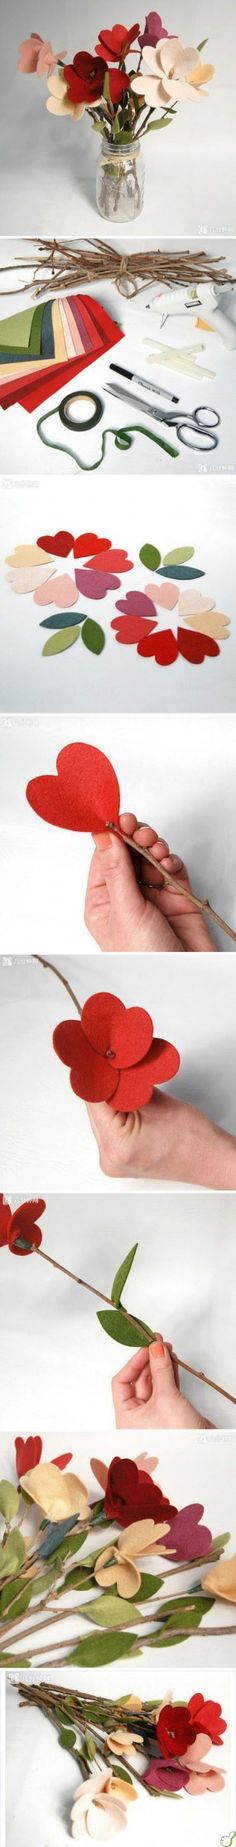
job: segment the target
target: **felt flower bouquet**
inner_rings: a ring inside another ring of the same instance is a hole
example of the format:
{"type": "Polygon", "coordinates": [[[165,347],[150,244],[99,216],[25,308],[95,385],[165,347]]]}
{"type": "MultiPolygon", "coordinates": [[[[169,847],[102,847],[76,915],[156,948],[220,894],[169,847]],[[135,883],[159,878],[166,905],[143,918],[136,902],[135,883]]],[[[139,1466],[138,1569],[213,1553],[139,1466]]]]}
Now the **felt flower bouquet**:
{"type": "Polygon", "coordinates": [[[195,1693],[186,1701],[176,1702],[169,1693],[153,1702],[144,1702],[135,1694],[122,1696],[118,1702],[71,1689],[54,1686],[48,1681],[35,1686],[19,1682],[20,1703],[35,1707],[57,1726],[59,1744],[70,1753],[80,1768],[80,1782],[74,1793],[71,1814],[71,1832],[74,1839],[84,1834],[102,1841],[126,1827],[130,1804],[138,1799],[139,1791],[137,1784],[154,1797],[211,1794],[216,1794],[225,1787],[225,1773],[221,1761],[215,1766],[207,1761],[214,1745],[216,1752],[222,1747],[227,1726],[218,1701],[205,1699],[201,1693],[195,1693]]]}
{"type": "Polygon", "coordinates": [[[178,35],[171,37],[157,12],[147,14],[143,30],[137,21],[129,28],[122,24],[100,30],[94,52],[76,51],[73,62],[65,62],[66,52],[54,53],[51,42],[42,40],[36,32],[20,44],[18,69],[23,72],[47,77],[48,90],[47,109],[54,115],[72,116],[79,121],[87,110],[94,128],[102,138],[101,171],[97,189],[97,203],[102,216],[112,218],[131,219],[141,211],[143,200],[143,175],[141,171],[140,146],[141,138],[150,131],[170,125],[179,103],[199,101],[200,95],[207,96],[206,83],[214,76],[214,66],[201,60],[207,40],[203,39],[197,47],[183,47],[178,35]]]}
{"type": "MultiPolygon", "coordinates": [[[[93,1457],[90,1466],[100,1493],[93,1496],[76,1472],[70,1470],[71,1454],[59,1456],[50,1463],[41,1461],[43,1441],[40,1437],[16,1440],[16,1483],[4,1479],[0,1483],[0,1665],[30,1666],[35,1656],[40,1664],[44,1653],[51,1667],[56,1659],[78,1667],[99,1667],[123,1657],[135,1658],[144,1648],[161,1648],[179,1644],[201,1628],[201,1636],[218,1633],[215,1597],[236,1603],[236,1557],[219,1562],[230,1536],[227,1532],[213,1539],[209,1527],[202,1524],[203,1505],[196,1502],[178,1510],[154,1478],[158,1459],[143,1454],[136,1459],[114,1457],[109,1466],[93,1457]],[[171,1589],[172,1576],[191,1572],[191,1590],[171,1589]],[[62,1625],[63,1633],[55,1640],[56,1624],[62,1625]],[[213,1609],[213,1625],[206,1620],[213,1609]],[[71,1619],[75,1617],[75,1631],[72,1635],[71,1619]]],[[[165,1739],[167,1760],[178,1754],[177,1738],[171,1741],[171,1716],[167,1714],[165,1739]]],[[[200,1765],[207,1749],[208,1726],[199,1721],[205,1744],[199,1753],[200,1765]]],[[[183,1755],[196,1741],[182,1733],[183,1755]]],[[[165,1756],[163,1735],[157,1755],[165,1756]]],[[[195,1768],[197,1753],[185,1768],[195,1768]]],[[[227,1633],[235,1633],[235,1625],[227,1627],[227,1633]]]]}

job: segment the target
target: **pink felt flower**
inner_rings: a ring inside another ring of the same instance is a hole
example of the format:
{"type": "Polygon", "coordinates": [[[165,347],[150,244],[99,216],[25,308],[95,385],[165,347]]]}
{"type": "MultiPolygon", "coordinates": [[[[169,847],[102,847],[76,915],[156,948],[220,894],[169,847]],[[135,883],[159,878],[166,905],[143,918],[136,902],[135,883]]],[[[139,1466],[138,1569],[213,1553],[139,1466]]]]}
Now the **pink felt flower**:
{"type": "Polygon", "coordinates": [[[32,33],[29,38],[20,43],[19,50],[18,70],[26,74],[36,73],[40,78],[53,72],[59,60],[63,60],[66,55],[65,50],[55,54],[53,50],[51,42],[43,39],[36,33],[32,33]]]}

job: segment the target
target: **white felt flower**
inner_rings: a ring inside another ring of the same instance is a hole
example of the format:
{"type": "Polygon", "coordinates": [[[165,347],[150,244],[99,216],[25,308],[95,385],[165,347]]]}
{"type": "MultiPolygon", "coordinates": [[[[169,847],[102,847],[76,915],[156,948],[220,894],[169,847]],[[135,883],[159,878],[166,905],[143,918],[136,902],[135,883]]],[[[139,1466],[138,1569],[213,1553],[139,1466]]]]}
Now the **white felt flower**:
{"type": "Polygon", "coordinates": [[[78,1839],[84,1834],[96,1840],[107,1840],[116,1832],[120,1831],[126,1826],[126,1806],[130,1800],[136,1800],[136,1793],[131,1785],[113,1776],[106,1769],[90,1777],[76,1789],[71,1813],[72,1829],[72,1837],[78,1839]]]}
{"type": "Polygon", "coordinates": [[[47,86],[50,93],[46,103],[47,110],[55,115],[69,115],[78,119],[83,116],[85,109],[85,103],[73,104],[69,99],[67,87],[63,74],[60,72],[49,78],[47,86]]]}
{"type": "Polygon", "coordinates": [[[199,91],[204,83],[212,78],[214,74],[214,66],[202,64],[198,53],[195,49],[190,47],[184,48],[178,38],[160,40],[156,47],[145,47],[143,53],[143,59],[152,75],[149,76],[141,73],[132,80],[132,90],[137,94],[143,96],[145,103],[154,108],[159,104],[163,105],[175,101],[199,100],[199,91]]]}

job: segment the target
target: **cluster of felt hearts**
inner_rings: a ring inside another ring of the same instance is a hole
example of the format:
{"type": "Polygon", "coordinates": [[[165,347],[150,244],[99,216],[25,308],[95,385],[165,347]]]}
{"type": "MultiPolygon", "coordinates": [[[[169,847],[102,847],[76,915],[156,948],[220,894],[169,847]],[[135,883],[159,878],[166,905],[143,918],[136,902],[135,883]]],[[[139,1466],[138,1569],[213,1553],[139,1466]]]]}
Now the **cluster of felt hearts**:
{"type": "Polygon", "coordinates": [[[158,578],[158,584],[148,581],[143,592],[132,590],[116,602],[116,609],[119,613],[113,618],[111,626],[115,631],[117,641],[123,645],[136,645],[137,653],[144,658],[151,658],[162,667],[173,665],[180,655],[191,665],[202,663],[207,656],[219,655],[219,641],[229,638],[229,619],[216,610],[214,599],[202,596],[198,590],[180,589],[181,585],[203,576],[203,572],[188,563],[194,555],[194,547],[181,547],[166,554],[161,566],[161,552],[152,544],[147,543],[140,550],[140,560],[146,569],[152,570],[158,578]],[[168,623],[168,614],[176,609],[178,624],[176,632],[168,623]],[[167,624],[160,628],[160,621],[164,624],[167,616],[167,624]]]}
{"type": "Polygon", "coordinates": [[[39,1249],[42,1241],[42,1233],[37,1221],[44,1211],[46,1202],[41,1198],[24,1202],[12,1213],[10,1206],[0,1193],[0,1248],[6,1245],[14,1254],[22,1256],[28,1255],[35,1248],[39,1249]]]}
{"type": "Polygon", "coordinates": [[[70,1068],[70,1083],[75,1094],[87,1101],[95,1102],[106,1101],[116,1110],[127,1111],[141,1108],[151,1100],[154,1085],[170,1081],[177,1073],[180,1063],[180,1054],[169,1041],[159,1038],[153,1038],[153,1023],[147,1011],[139,1007],[126,1008],[119,998],[108,992],[101,992],[90,997],[83,1007],[81,1020],[66,1020],[57,1025],[53,1034],[53,1046],[60,1060],[70,1068]]]}
{"type": "Polygon", "coordinates": [[[17,545],[6,561],[10,568],[6,576],[12,590],[17,594],[32,593],[34,602],[39,609],[54,605],[54,613],[44,616],[40,627],[51,632],[42,652],[46,656],[61,652],[75,643],[80,635],[86,648],[95,654],[100,654],[105,644],[104,628],[78,607],[81,597],[95,604],[105,598],[108,593],[120,588],[122,573],[132,569],[132,562],[123,548],[113,548],[109,538],[99,538],[95,532],[85,532],[76,537],[69,531],[61,529],[54,534],[47,533],[39,536],[34,545],[23,544],[17,545]],[[58,560],[65,561],[72,555],[72,570],[58,572],[58,560]]]}

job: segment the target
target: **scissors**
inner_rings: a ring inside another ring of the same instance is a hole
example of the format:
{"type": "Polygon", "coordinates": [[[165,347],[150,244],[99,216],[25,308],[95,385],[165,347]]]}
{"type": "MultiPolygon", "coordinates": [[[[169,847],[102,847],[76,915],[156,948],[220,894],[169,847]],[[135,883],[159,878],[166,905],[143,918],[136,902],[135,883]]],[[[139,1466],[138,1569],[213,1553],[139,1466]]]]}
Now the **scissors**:
{"type": "Polygon", "coordinates": [[[170,411],[160,409],[130,392],[121,386],[114,383],[106,386],[106,391],[110,392],[118,398],[123,399],[143,410],[150,417],[155,419],[158,423],[163,422],[169,427],[174,426],[179,440],[184,446],[202,451],[208,451],[216,448],[219,438],[216,432],[220,423],[220,416],[214,408],[205,406],[197,407],[192,414],[177,409],[170,411]],[[193,441],[188,433],[193,431],[193,441]]]}

